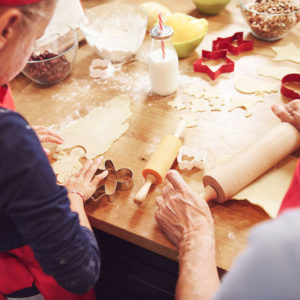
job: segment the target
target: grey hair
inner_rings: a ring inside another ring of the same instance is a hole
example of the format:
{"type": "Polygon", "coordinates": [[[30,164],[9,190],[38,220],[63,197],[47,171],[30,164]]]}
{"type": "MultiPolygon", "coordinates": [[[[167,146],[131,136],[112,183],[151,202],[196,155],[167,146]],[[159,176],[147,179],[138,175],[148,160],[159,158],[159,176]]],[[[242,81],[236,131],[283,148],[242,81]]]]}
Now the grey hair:
{"type": "Polygon", "coordinates": [[[20,6],[18,8],[22,13],[23,19],[23,23],[25,26],[35,22],[43,18],[48,14],[49,14],[49,9],[51,9],[55,6],[56,0],[44,0],[31,4],[20,6]]]}

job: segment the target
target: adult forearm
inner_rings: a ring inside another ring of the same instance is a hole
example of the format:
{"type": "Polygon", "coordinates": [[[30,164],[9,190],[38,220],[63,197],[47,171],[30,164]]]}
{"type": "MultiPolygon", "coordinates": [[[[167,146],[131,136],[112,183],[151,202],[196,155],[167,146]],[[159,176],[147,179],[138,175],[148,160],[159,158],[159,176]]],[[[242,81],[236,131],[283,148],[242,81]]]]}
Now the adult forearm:
{"type": "Polygon", "coordinates": [[[180,265],[179,276],[176,289],[176,300],[208,300],[212,298],[218,288],[220,283],[217,271],[215,256],[215,241],[213,235],[203,236],[198,232],[194,232],[180,244],[179,253],[179,260],[180,265]]]}

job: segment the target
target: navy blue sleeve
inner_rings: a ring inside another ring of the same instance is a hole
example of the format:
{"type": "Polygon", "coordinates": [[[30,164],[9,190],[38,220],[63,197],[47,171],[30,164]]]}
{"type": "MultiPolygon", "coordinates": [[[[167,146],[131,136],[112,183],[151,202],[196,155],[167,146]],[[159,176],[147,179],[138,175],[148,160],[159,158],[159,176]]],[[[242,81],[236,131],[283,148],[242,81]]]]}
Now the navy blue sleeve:
{"type": "Polygon", "coordinates": [[[217,293],[213,299],[216,300],[233,300],[237,299],[250,300],[258,299],[263,300],[281,300],[285,299],[292,300],[300,299],[300,286],[299,282],[300,262],[300,210],[294,210],[281,215],[277,220],[266,222],[256,227],[250,235],[249,244],[246,249],[235,262],[231,270],[225,276],[217,293]]]}
{"type": "Polygon", "coordinates": [[[74,293],[85,293],[96,283],[100,272],[100,255],[94,235],[90,230],[80,225],[78,215],[70,210],[70,205],[66,189],[56,184],[56,178],[37,137],[34,132],[21,116],[13,112],[1,110],[0,115],[0,140],[1,156],[0,161],[1,165],[0,172],[1,210],[11,218],[24,239],[31,247],[44,272],[54,277],[62,287],[74,293]]]}

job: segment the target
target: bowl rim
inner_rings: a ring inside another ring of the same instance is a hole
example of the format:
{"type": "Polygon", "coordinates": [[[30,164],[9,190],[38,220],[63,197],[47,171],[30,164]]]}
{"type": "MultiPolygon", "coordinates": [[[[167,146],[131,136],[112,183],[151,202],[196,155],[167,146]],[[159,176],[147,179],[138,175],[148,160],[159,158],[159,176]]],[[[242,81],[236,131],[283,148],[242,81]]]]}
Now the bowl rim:
{"type": "Polygon", "coordinates": [[[78,34],[77,30],[76,30],[67,24],[59,22],[58,23],[54,23],[51,25],[63,25],[69,28],[71,32],[72,30],[74,34],[75,32],[75,40],[71,47],[68,48],[56,56],[54,57],[41,60],[35,61],[31,61],[27,60],[27,64],[32,64],[37,63],[50,61],[58,58],[64,55],[70,51],[73,50],[74,47],[78,47],[78,34]]]}
{"type": "Polygon", "coordinates": [[[243,0],[239,0],[240,7],[246,10],[256,14],[272,16],[277,16],[290,15],[300,12],[300,7],[298,10],[286,13],[274,13],[262,12],[258,12],[252,9],[250,9],[244,5],[245,4],[241,1],[243,0]]]}
{"type": "MultiPolygon", "coordinates": [[[[103,7],[106,6],[106,7],[115,5],[115,3],[113,2],[111,3],[106,3],[98,5],[89,9],[85,11],[84,15],[80,18],[79,23],[79,27],[80,29],[84,34],[85,35],[96,37],[98,37],[98,33],[96,31],[95,34],[87,33],[87,31],[83,28],[86,26],[82,25],[84,19],[87,18],[88,13],[99,8],[99,7],[103,7]]],[[[148,19],[148,15],[145,10],[141,7],[140,6],[136,6],[132,4],[124,2],[124,3],[121,4],[124,5],[136,8],[137,11],[141,11],[143,14],[145,18],[145,24],[135,28],[140,29],[144,29],[145,27],[145,33],[147,29],[148,19]]]]}

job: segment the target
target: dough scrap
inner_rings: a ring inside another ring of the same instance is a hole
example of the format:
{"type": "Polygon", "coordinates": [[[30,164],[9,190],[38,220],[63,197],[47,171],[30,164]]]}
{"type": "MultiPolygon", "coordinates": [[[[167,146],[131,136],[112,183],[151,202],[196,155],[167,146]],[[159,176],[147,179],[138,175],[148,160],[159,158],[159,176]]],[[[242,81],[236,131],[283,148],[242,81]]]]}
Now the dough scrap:
{"type": "Polygon", "coordinates": [[[281,47],[271,47],[274,52],[276,52],[276,56],[273,59],[273,61],[277,61],[288,60],[296,63],[300,63],[300,49],[297,47],[296,47],[294,43],[289,43],[288,45],[281,47]]]}
{"type": "Polygon", "coordinates": [[[295,69],[290,67],[262,67],[257,70],[257,74],[262,76],[275,78],[280,80],[285,76],[292,73],[298,73],[298,70],[295,69]]]}
{"type": "Polygon", "coordinates": [[[180,97],[176,97],[173,101],[169,101],[168,104],[170,106],[179,111],[185,109],[186,107],[185,101],[180,97]]]}
{"type": "Polygon", "coordinates": [[[126,120],[131,116],[130,107],[130,98],[126,95],[119,95],[106,103],[105,105],[98,107],[89,112],[86,116],[78,120],[77,120],[61,130],[61,135],[65,142],[61,146],[65,149],[80,145],[84,147],[87,151],[86,156],[88,159],[92,159],[99,155],[104,153],[111,145],[115,141],[123,134],[126,132],[129,126],[126,120]]]}
{"type": "Polygon", "coordinates": [[[230,112],[237,108],[242,108],[246,109],[246,117],[250,117],[253,113],[253,109],[257,102],[263,102],[265,98],[261,97],[254,96],[242,97],[241,96],[237,97],[231,98],[232,104],[228,111],[230,112]]]}
{"type": "Polygon", "coordinates": [[[193,114],[187,114],[180,116],[180,119],[184,120],[186,124],[186,128],[188,128],[197,127],[198,125],[198,119],[196,115],[192,113],[193,114]]]}
{"type": "Polygon", "coordinates": [[[200,100],[194,99],[190,99],[189,102],[190,105],[188,106],[188,110],[195,113],[196,112],[202,112],[206,111],[206,106],[205,108],[204,102],[203,104],[200,100]]]}
{"type": "Polygon", "coordinates": [[[71,175],[79,171],[82,167],[82,165],[79,159],[85,155],[85,151],[81,147],[77,147],[72,149],[70,153],[68,154],[64,151],[59,152],[56,156],[57,160],[52,164],[52,167],[54,172],[57,176],[57,180],[58,182],[63,184],[71,175]]]}
{"type": "Polygon", "coordinates": [[[267,212],[270,217],[275,218],[277,215],[284,196],[290,184],[297,162],[297,157],[289,156],[268,172],[249,185],[233,197],[233,199],[242,200],[246,199],[252,203],[261,207],[267,212]]]}
{"type": "Polygon", "coordinates": [[[236,79],[235,78],[234,85],[235,89],[240,92],[246,94],[254,94],[260,91],[262,91],[268,93],[278,92],[278,88],[276,85],[266,82],[262,82],[261,80],[257,80],[252,78],[241,77],[236,79]]]}

